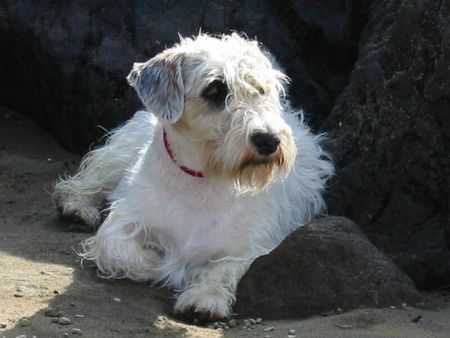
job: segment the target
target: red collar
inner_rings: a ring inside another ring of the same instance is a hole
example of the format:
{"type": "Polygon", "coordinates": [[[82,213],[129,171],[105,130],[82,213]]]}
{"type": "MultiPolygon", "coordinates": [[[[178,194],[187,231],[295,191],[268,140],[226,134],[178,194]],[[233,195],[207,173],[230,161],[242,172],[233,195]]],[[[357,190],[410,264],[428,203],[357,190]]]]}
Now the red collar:
{"type": "Polygon", "coordinates": [[[165,148],[169,156],[178,168],[179,168],[184,172],[191,176],[201,178],[205,177],[201,171],[196,171],[185,166],[178,164],[176,160],[173,152],[168,141],[167,134],[165,129],[163,129],[163,139],[165,148]]]}

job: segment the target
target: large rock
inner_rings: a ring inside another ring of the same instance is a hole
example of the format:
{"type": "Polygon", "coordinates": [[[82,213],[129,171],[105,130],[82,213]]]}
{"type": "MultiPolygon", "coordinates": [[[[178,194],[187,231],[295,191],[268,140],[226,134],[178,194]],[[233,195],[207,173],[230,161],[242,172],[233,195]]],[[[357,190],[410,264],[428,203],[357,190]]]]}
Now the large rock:
{"type": "Polygon", "coordinates": [[[373,242],[413,277],[419,288],[432,289],[450,283],[450,197],[450,14],[450,1],[404,1],[378,1],[372,6],[368,16],[369,20],[360,41],[359,55],[350,77],[348,86],[337,102],[323,129],[333,132],[331,146],[338,168],[336,181],[333,185],[328,204],[331,213],[346,216],[356,221],[373,242]]]}
{"type": "Polygon", "coordinates": [[[297,103],[304,105],[316,126],[327,116],[336,97],[344,87],[356,55],[357,37],[364,24],[362,5],[353,5],[351,0],[331,1],[307,1],[233,0],[229,1],[215,0],[162,1],[158,0],[101,0],[97,1],[81,0],[53,1],[6,0],[0,2],[0,79],[0,102],[11,107],[32,118],[53,134],[62,145],[73,151],[82,153],[105,132],[101,127],[111,129],[131,115],[140,105],[133,91],[124,80],[134,61],[144,61],[178,40],[178,33],[187,36],[198,34],[200,28],[205,32],[227,32],[233,30],[246,32],[249,37],[257,37],[279,60],[293,79],[293,97],[297,103]]]}
{"type": "Polygon", "coordinates": [[[326,217],[301,227],[289,236],[274,250],[269,254],[256,259],[239,283],[237,302],[233,310],[241,316],[262,317],[268,319],[295,318],[335,311],[339,308],[343,310],[354,309],[359,307],[400,306],[404,303],[415,305],[424,301],[415,288],[413,282],[394,265],[384,254],[371,244],[367,238],[354,223],[344,217],[326,217]]]}

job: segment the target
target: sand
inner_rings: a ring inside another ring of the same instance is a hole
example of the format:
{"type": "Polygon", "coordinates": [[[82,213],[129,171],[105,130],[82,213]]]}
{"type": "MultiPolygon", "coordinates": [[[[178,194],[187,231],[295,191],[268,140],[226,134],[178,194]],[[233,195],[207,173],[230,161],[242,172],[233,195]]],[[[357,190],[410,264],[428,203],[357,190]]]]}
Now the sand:
{"type": "Polygon", "coordinates": [[[215,330],[184,323],[171,317],[172,300],[170,291],[126,280],[103,280],[97,277],[94,268],[81,267],[79,258],[76,253],[80,241],[92,235],[74,230],[75,224],[59,219],[50,199],[52,185],[59,175],[75,169],[81,158],[65,151],[46,133],[24,117],[2,108],[0,114],[0,325],[0,337],[16,337],[22,335],[29,337],[76,337],[78,328],[84,337],[261,337],[288,337],[289,330],[295,329],[295,337],[450,337],[450,292],[441,291],[432,294],[438,305],[438,310],[415,309],[407,306],[399,309],[361,309],[345,313],[299,320],[267,321],[244,330],[241,325],[229,330],[215,330]],[[72,324],[64,325],[52,322],[53,318],[44,314],[52,308],[71,320],[72,324]],[[273,327],[273,331],[266,331],[269,327],[273,327]]]}

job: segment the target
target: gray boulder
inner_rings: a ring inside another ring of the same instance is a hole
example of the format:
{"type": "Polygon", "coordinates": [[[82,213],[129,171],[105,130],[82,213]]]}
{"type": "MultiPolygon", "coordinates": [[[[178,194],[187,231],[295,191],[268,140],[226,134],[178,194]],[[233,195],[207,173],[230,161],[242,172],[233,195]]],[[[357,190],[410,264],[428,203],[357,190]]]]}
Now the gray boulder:
{"type": "Polygon", "coordinates": [[[433,289],[450,283],[450,115],[450,1],[404,1],[376,1],[370,9],[366,28],[360,40],[358,59],[350,75],[348,86],[339,98],[323,128],[330,132],[330,149],[334,156],[338,170],[328,201],[330,214],[344,215],[358,223],[375,245],[386,253],[405,271],[412,277],[418,287],[422,289],[433,289]]]}
{"type": "Polygon", "coordinates": [[[272,252],[255,260],[238,285],[237,300],[234,309],[241,317],[260,317],[268,319],[276,319],[297,318],[342,310],[347,310],[362,307],[400,306],[404,303],[411,305],[424,305],[425,299],[417,291],[411,279],[399,270],[391,260],[374,246],[353,222],[343,217],[325,217],[301,227],[290,235],[272,252]]]}

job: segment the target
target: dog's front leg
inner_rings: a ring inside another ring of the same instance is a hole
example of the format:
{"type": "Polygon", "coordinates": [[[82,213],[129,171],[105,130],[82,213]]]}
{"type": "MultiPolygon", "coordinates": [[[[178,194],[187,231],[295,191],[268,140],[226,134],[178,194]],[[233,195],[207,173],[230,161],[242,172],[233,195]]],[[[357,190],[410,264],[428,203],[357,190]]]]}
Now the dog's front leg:
{"type": "Polygon", "coordinates": [[[174,309],[175,315],[182,316],[192,320],[197,320],[201,322],[222,319],[228,317],[231,313],[232,305],[235,300],[235,293],[238,282],[247,269],[252,260],[249,259],[232,259],[219,262],[212,262],[204,266],[195,269],[189,272],[192,279],[188,281],[185,289],[178,296],[174,309]]]}
{"type": "Polygon", "coordinates": [[[114,209],[114,204],[113,209],[109,216],[100,228],[96,235],[87,240],[83,244],[84,251],[82,254],[83,258],[95,262],[103,278],[127,278],[138,281],[147,281],[153,279],[153,271],[160,258],[160,253],[157,247],[157,243],[148,240],[148,229],[146,232],[143,226],[136,221],[123,217],[120,212],[114,209]]]}
{"type": "Polygon", "coordinates": [[[52,197],[61,215],[73,217],[88,225],[87,229],[92,231],[98,228],[102,220],[101,212],[106,199],[110,200],[110,196],[127,173],[127,169],[133,166],[139,157],[139,151],[146,149],[146,142],[151,139],[155,122],[148,112],[139,111],[123,126],[111,133],[105,145],[88,153],[84,158],[77,173],[73,177],[68,176],[59,180],[56,184],[52,197]]]}

